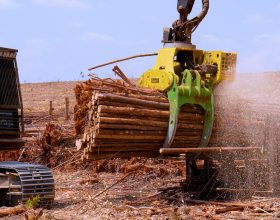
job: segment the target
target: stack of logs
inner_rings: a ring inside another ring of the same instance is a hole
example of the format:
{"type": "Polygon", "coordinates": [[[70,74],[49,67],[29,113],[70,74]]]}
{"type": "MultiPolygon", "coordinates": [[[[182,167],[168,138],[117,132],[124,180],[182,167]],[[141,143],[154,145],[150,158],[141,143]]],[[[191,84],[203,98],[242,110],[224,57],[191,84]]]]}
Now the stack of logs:
{"type": "MultiPolygon", "coordinates": [[[[149,157],[158,156],[159,150],[163,144],[166,136],[169,122],[169,105],[168,100],[165,94],[153,91],[136,88],[118,80],[94,78],[78,85],[75,90],[77,102],[75,109],[75,121],[76,133],[80,141],[77,142],[77,147],[84,151],[84,159],[96,159],[135,156],[147,156],[149,157]]],[[[263,104],[252,103],[247,100],[243,100],[232,96],[231,93],[225,94],[226,88],[220,86],[215,93],[215,118],[212,136],[210,140],[209,147],[262,147],[266,145],[265,140],[269,126],[268,119],[272,110],[264,108],[263,104]]],[[[178,127],[173,145],[175,148],[197,147],[201,140],[204,122],[204,115],[203,111],[200,107],[187,105],[182,108],[180,114],[178,127]]]]}
{"type": "MultiPolygon", "coordinates": [[[[169,104],[165,94],[157,92],[131,87],[119,81],[92,79],[84,83],[77,85],[76,91],[77,104],[75,108],[76,132],[81,138],[80,147],[84,149],[84,159],[98,159],[114,157],[143,156],[153,157],[157,156],[166,136],[169,123],[169,104]]],[[[173,145],[177,147],[197,147],[200,142],[203,129],[204,119],[204,112],[199,106],[185,106],[180,112],[178,128],[173,145]]]]}

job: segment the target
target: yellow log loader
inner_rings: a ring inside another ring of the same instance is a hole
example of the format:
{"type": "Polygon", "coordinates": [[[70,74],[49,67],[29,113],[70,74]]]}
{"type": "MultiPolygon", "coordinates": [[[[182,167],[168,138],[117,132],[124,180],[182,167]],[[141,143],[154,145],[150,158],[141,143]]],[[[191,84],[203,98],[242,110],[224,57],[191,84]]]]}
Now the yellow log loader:
{"type": "MultiPolygon", "coordinates": [[[[168,130],[165,139],[161,144],[160,155],[164,157],[177,157],[185,154],[186,162],[187,179],[185,186],[190,190],[198,187],[198,190],[206,189],[213,182],[214,176],[214,168],[213,164],[219,161],[223,163],[223,170],[230,166],[233,167],[236,160],[246,160],[246,153],[250,152],[253,159],[255,153],[259,153],[260,148],[248,147],[225,146],[213,147],[209,147],[209,143],[213,128],[214,116],[214,90],[216,86],[224,80],[230,80],[234,79],[236,70],[237,54],[233,52],[213,51],[204,51],[196,48],[192,41],[192,35],[206,15],[209,9],[209,0],[202,0],[202,10],[198,15],[191,19],[188,18],[194,6],[195,0],[178,0],[177,9],[180,16],[178,20],[174,21],[171,28],[165,28],[163,32],[163,47],[158,51],[155,65],[140,77],[138,87],[158,91],[167,95],[169,103],[169,121],[168,130]],[[198,132],[194,130],[196,126],[193,124],[187,128],[180,122],[180,114],[185,114],[183,108],[187,106],[196,106],[196,115],[203,115],[203,125],[202,132],[198,132]],[[186,134],[183,145],[175,140],[178,132],[182,134],[186,134]],[[193,144],[196,139],[200,140],[195,147],[193,144]]],[[[86,151],[102,154],[102,149],[98,144],[106,146],[111,145],[104,140],[97,140],[91,145],[97,149],[89,147],[86,151]]],[[[89,136],[85,135],[85,142],[89,141],[92,137],[97,139],[98,132],[89,136]]],[[[119,143],[125,143],[121,138],[123,133],[119,132],[119,143]]],[[[123,104],[129,101],[124,98],[118,98],[123,104]]],[[[109,63],[90,68],[92,70],[114,62],[109,63]]],[[[124,146],[129,144],[129,131],[126,136],[127,141],[124,146]]],[[[231,171],[229,169],[226,173],[226,178],[230,176],[231,171]]],[[[141,131],[140,134],[149,134],[149,131],[141,131]]],[[[114,102],[115,97],[110,97],[110,101],[114,102]]],[[[121,113],[122,108],[115,108],[121,113]]],[[[162,133],[153,131],[156,135],[162,133]]],[[[127,119],[120,119],[119,123],[123,121],[127,119]]],[[[130,123],[134,119],[126,120],[130,123]]],[[[88,130],[92,130],[93,123],[88,130]]],[[[109,137],[109,133],[102,138],[109,137]]],[[[102,123],[101,119],[96,123],[102,123]]],[[[101,128],[103,124],[97,124],[101,128]]],[[[120,62],[126,59],[115,61],[120,62]]],[[[150,53],[148,56],[155,55],[150,53]]],[[[240,178],[236,175],[236,179],[240,178]]],[[[128,59],[137,57],[135,56],[128,59]]]]}

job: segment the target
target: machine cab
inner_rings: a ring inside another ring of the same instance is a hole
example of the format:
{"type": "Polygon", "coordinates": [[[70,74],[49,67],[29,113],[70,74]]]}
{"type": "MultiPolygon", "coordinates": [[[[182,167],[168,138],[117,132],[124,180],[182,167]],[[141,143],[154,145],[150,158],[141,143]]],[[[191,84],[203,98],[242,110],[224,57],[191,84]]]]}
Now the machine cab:
{"type": "Polygon", "coordinates": [[[3,48],[0,47],[0,151],[5,151],[16,150],[20,148],[24,143],[21,138],[21,131],[23,130],[22,115],[22,100],[20,91],[20,87],[18,73],[16,59],[17,53],[18,51],[13,49],[3,48]]]}

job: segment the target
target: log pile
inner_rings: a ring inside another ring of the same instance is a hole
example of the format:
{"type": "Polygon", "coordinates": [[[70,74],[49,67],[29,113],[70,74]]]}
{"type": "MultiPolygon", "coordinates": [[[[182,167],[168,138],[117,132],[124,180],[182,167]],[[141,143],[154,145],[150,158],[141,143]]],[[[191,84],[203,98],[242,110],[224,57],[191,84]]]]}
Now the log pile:
{"type": "MultiPolygon", "coordinates": [[[[131,87],[123,83],[118,82],[111,82],[107,80],[98,80],[92,79],[82,85],[78,85],[76,89],[77,106],[75,108],[76,132],[81,138],[81,147],[84,151],[84,159],[98,159],[114,157],[143,156],[147,156],[151,157],[158,156],[158,152],[164,141],[166,136],[169,122],[169,104],[166,96],[162,93],[131,87]],[[84,88],[82,93],[80,88],[84,88]],[[88,86],[91,85],[91,90],[88,86]]],[[[184,106],[180,114],[178,127],[173,146],[180,147],[186,146],[191,147],[197,147],[200,142],[204,123],[204,112],[199,106],[184,106]]]]}
{"type": "MultiPolygon", "coordinates": [[[[79,84],[75,90],[77,100],[77,104],[75,108],[75,117],[76,133],[80,141],[77,142],[78,149],[84,150],[84,159],[96,159],[135,156],[147,156],[149,157],[158,156],[158,152],[164,142],[168,127],[169,115],[169,104],[165,94],[153,91],[140,89],[129,85],[119,80],[93,78],[83,83],[79,84]]],[[[218,87],[215,91],[215,118],[212,136],[210,140],[209,147],[263,147],[267,145],[266,141],[269,129],[276,130],[280,127],[270,126],[275,120],[271,122],[272,113],[276,111],[275,106],[269,106],[259,103],[254,100],[247,100],[234,95],[233,92],[227,89],[227,84],[218,87]]],[[[177,148],[182,148],[197,147],[200,142],[202,134],[204,122],[204,114],[202,109],[197,106],[184,106],[180,114],[178,128],[173,146],[177,148]]],[[[278,109],[275,115],[279,114],[278,109]]]]}
{"type": "Polygon", "coordinates": [[[74,118],[76,135],[78,136],[82,134],[84,132],[85,126],[88,120],[88,112],[90,107],[90,103],[92,100],[93,94],[96,91],[111,92],[109,91],[117,92],[118,90],[118,85],[122,87],[123,85],[122,81],[116,80],[115,81],[109,80],[95,80],[91,79],[81,83],[77,84],[75,88],[74,89],[76,100],[76,104],[74,108],[74,118]],[[115,86],[110,86],[113,85],[115,86]]]}

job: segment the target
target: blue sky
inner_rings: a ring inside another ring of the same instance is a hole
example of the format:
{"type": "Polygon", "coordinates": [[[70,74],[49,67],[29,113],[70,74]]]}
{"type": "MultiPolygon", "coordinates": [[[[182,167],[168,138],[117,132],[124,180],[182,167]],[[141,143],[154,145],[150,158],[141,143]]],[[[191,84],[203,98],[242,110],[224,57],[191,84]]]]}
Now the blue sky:
{"type": "MultiPolygon", "coordinates": [[[[0,47],[10,47],[19,49],[18,61],[20,70],[20,77],[22,82],[32,82],[74,80],[81,79],[80,72],[88,73],[86,68],[114,59],[142,53],[156,52],[161,46],[162,31],[163,27],[168,27],[178,16],[176,9],[177,0],[144,0],[138,1],[130,0],[7,0],[0,0],[0,47]]],[[[239,53],[238,73],[245,73],[271,71],[280,71],[280,0],[263,1],[249,0],[210,0],[210,12],[193,36],[193,42],[198,48],[206,50],[214,50],[235,51],[239,53]]],[[[144,58],[119,64],[120,68],[130,77],[137,77],[153,65],[154,58],[144,58]]],[[[112,76],[112,66],[92,72],[104,77],[112,76]]],[[[198,0],[194,10],[194,14],[199,11],[202,2],[198,0]]]]}

